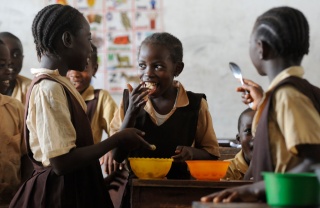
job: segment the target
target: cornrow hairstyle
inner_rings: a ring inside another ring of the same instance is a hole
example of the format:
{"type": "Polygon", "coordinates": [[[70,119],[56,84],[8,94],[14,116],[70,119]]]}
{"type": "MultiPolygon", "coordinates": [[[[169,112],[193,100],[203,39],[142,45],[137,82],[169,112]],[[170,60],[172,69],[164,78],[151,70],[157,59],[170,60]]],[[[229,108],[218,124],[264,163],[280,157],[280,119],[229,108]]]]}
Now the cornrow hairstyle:
{"type": "Polygon", "coordinates": [[[41,60],[41,56],[46,53],[52,53],[58,55],[55,47],[55,42],[65,31],[69,31],[71,34],[76,35],[78,30],[81,28],[80,20],[79,16],[84,16],[76,9],[70,6],[66,5],[57,4],[53,4],[45,7],[37,14],[33,22],[32,27],[32,33],[34,38],[34,42],[36,46],[37,55],[41,60]]]}
{"type": "Polygon", "coordinates": [[[160,45],[165,47],[169,50],[170,54],[170,58],[172,59],[173,63],[182,62],[183,56],[183,49],[181,41],[177,38],[169,33],[164,32],[162,33],[154,33],[151,35],[145,38],[145,39],[141,44],[139,50],[139,54],[140,52],[141,46],[144,44],[151,44],[160,45]]]}
{"type": "Polygon", "coordinates": [[[263,41],[264,41],[276,51],[278,55],[286,58],[295,59],[302,59],[303,56],[309,52],[309,27],[308,22],[303,13],[296,9],[289,7],[278,7],[269,10],[260,16],[256,21],[255,26],[257,37],[261,37],[263,41]]]}
{"type": "Polygon", "coordinates": [[[247,108],[247,109],[243,111],[240,115],[238,119],[238,132],[240,132],[240,127],[242,116],[247,113],[253,111],[251,108],[247,108]]]}

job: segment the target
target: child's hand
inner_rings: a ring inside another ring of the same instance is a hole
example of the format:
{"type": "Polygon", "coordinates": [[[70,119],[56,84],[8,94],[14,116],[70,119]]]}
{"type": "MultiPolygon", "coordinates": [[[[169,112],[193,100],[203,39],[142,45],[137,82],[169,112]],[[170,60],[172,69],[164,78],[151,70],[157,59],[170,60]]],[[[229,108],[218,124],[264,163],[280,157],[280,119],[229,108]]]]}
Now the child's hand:
{"type": "Polygon", "coordinates": [[[116,170],[110,174],[105,178],[104,179],[106,185],[108,189],[109,190],[113,189],[117,191],[118,190],[120,186],[124,184],[126,179],[127,179],[128,175],[126,170],[116,170]]]}
{"type": "Polygon", "coordinates": [[[254,110],[257,110],[262,99],[263,95],[263,90],[260,85],[259,85],[252,81],[247,79],[244,79],[244,85],[243,85],[235,90],[238,92],[242,92],[242,102],[248,105],[250,103],[252,103],[252,107],[250,107],[254,110]],[[247,91],[248,93],[245,92],[247,91]]]}
{"type": "Polygon", "coordinates": [[[137,129],[133,128],[127,128],[113,135],[118,138],[119,144],[118,148],[119,147],[124,148],[129,151],[137,149],[142,147],[147,149],[154,150],[154,145],[149,144],[148,142],[143,139],[143,137],[145,134],[145,133],[137,129]]]}
{"type": "Polygon", "coordinates": [[[102,165],[104,165],[104,172],[108,174],[108,175],[112,173],[117,170],[122,170],[124,168],[125,164],[123,163],[119,163],[114,160],[113,157],[112,151],[110,151],[107,153],[102,157],[101,156],[100,163],[102,165]]]}
{"type": "Polygon", "coordinates": [[[134,90],[130,84],[127,84],[127,85],[129,92],[129,105],[127,111],[130,115],[134,115],[138,113],[142,107],[144,107],[147,101],[147,96],[150,91],[149,89],[143,87],[144,85],[144,81],[137,86],[134,90]]]}
{"type": "Polygon", "coordinates": [[[186,160],[192,160],[193,158],[193,154],[192,147],[184,146],[177,146],[175,152],[176,155],[172,156],[172,158],[173,158],[175,162],[184,162],[186,160]]]}

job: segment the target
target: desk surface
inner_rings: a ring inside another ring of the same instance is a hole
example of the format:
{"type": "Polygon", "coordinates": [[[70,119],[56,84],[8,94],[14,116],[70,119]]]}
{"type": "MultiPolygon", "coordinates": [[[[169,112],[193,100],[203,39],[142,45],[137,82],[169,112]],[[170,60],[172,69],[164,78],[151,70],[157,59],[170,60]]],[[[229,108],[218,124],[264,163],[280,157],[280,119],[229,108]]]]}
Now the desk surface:
{"type": "Polygon", "coordinates": [[[197,202],[193,202],[192,204],[192,208],[269,208],[269,206],[267,204],[263,203],[209,203],[197,202]]]}
{"type": "Polygon", "coordinates": [[[157,207],[168,208],[191,208],[193,201],[199,201],[201,197],[224,189],[242,185],[251,184],[251,181],[213,181],[191,180],[171,180],[167,179],[155,180],[151,180],[133,179],[129,182],[131,189],[131,200],[132,208],[153,208],[157,207]]]}

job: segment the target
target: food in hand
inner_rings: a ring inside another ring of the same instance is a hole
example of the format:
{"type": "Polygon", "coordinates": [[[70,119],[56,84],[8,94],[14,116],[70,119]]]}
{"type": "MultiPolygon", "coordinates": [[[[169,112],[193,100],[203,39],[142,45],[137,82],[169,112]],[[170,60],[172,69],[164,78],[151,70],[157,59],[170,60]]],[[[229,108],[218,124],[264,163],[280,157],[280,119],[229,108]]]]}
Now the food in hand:
{"type": "Polygon", "coordinates": [[[150,95],[156,91],[157,87],[157,83],[151,82],[145,82],[144,85],[144,87],[148,89],[149,91],[149,95],[150,95]]]}
{"type": "Polygon", "coordinates": [[[154,145],[150,145],[151,150],[154,150],[152,151],[156,150],[156,146],[154,145]]]}

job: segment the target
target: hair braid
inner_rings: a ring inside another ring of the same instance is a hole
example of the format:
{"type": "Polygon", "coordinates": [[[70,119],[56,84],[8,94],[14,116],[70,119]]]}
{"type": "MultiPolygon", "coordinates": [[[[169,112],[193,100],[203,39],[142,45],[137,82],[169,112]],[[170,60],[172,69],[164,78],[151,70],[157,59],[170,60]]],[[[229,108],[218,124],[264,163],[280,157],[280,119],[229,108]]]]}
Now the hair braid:
{"type": "Polygon", "coordinates": [[[298,59],[303,57],[303,55],[308,54],[309,48],[309,26],[307,21],[304,15],[300,11],[293,8],[287,7],[279,7],[271,9],[260,16],[257,20],[255,26],[257,30],[257,36],[259,36],[271,46],[279,55],[293,59],[298,59]]]}
{"type": "Polygon", "coordinates": [[[34,44],[35,42],[38,57],[41,58],[42,55],[47,52],[56,54],[55,45],[54,47],[54,42],[58,36],[67,30],[74,34],[75,34],[80,24],[75,24],[74,19],[83,15],[80,12],[72,7],[67,5],[54,4],[45,7],[37,14],[33,22],[32,28],[32,32],[34,37],[34,44]]]}

